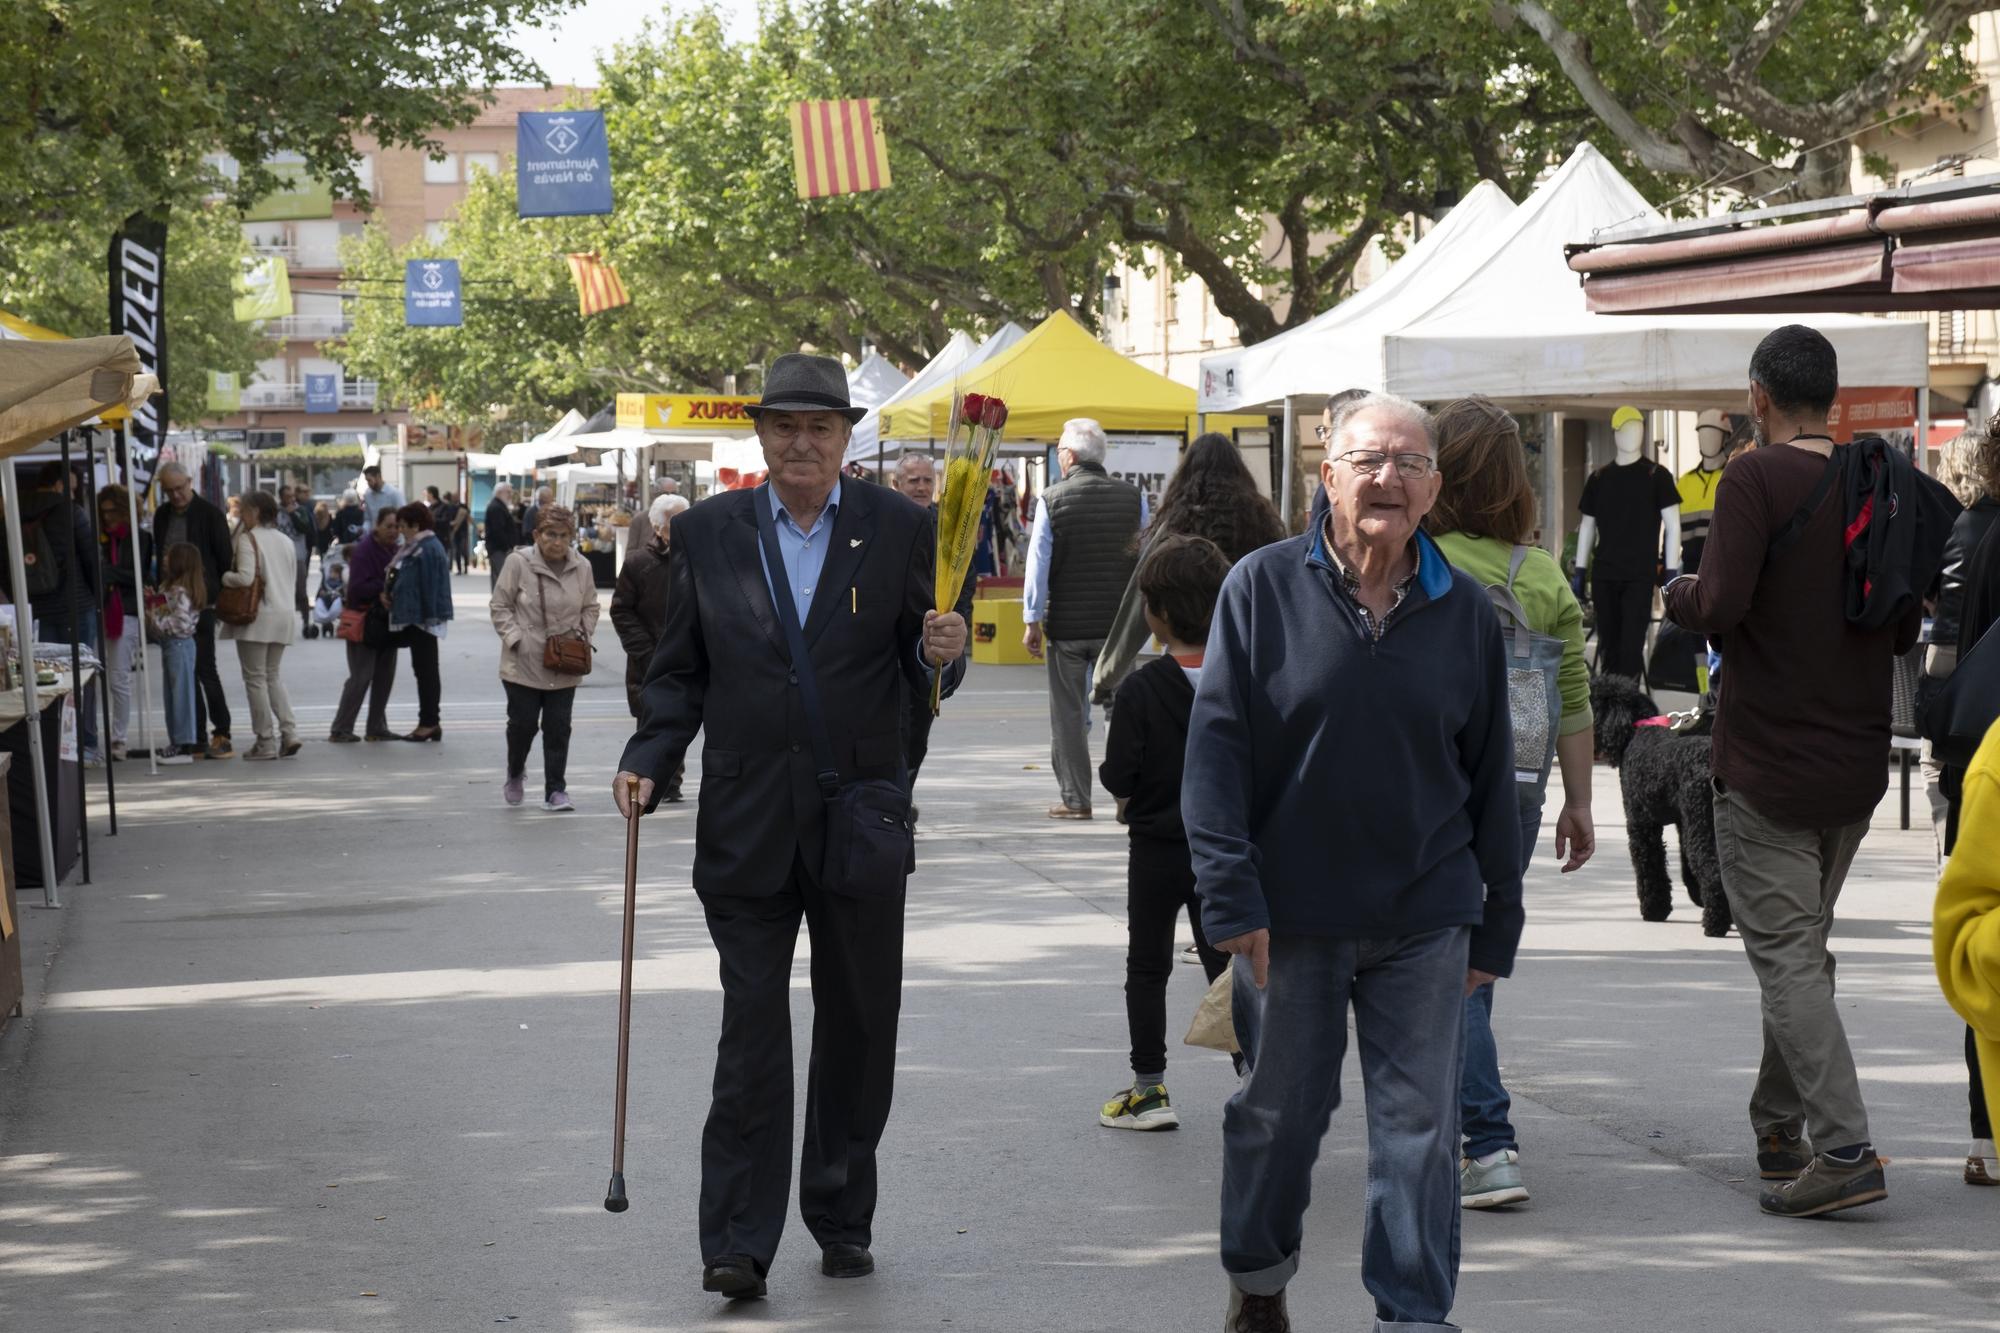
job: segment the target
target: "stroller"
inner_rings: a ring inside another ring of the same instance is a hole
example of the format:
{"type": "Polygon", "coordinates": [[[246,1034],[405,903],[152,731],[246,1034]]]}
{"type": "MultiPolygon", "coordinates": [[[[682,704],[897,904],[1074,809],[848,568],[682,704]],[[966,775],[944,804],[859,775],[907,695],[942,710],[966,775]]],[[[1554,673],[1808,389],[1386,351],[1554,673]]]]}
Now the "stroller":
{"type": "Polygon", "coordinates": [[[329,548],[322,560],[320,584],[310,610],[309,637],[324,637],[330,640],[335,638],[343,605],[346,561],[337,544],[329,548]]]}

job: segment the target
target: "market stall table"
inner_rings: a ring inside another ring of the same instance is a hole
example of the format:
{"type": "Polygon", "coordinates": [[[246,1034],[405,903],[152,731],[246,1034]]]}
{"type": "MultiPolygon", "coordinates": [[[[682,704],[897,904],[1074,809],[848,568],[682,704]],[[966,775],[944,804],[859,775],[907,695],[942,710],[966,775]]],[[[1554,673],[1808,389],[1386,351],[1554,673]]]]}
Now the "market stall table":
{"type": "MultiPolygon", "coordinates": [[[[79,815],[82,772],[79,753],[72,743],[68,758],[63,753],[63,704],[72,692],[70,672],[61,669],[54,682],[37,684],[43,757],[54,828],[54,867],[58,884],[66,877],[79,856],[81,833],[79,815]]],[[[18,687],[0,693],[0,754],[18,758],[7,770],[7,796],[12,849],[25,859],[14,869],[13,881],[22,887],[42,887],[40,847],[23,691],[18,687]]],[[[82,676],[86,686],[96,673],[86,665],[82,676]]]]}

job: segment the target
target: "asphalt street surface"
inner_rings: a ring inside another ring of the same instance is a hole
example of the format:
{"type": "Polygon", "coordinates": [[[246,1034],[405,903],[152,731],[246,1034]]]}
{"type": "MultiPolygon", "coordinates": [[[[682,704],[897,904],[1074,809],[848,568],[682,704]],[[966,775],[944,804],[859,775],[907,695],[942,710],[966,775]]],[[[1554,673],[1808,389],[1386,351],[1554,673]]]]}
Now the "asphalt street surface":
{"type": "MultiPolygon", "coordinates": [[[[459,615],[446,642],[443,744],[324,745],[343,669],[337,643],[298,643],[282,664],[308,745],[296,761],[118,769],[120,835],[109,839],[97,783],[92,885],[70,884],[60,912],[23,893],[30,1013],[0,1037],[0,1328],[13,1333],[330,1333],[514,1328],[599,1333],[706,1331],[1219,1329],[1226,1288],[1215,1257],[1222,1107],[1235,1079],[1226,1056],[1173,1046],[1167,1080],[1185,1128],[1152,1136],[1099,1128],[1096,1107],[1129,1079],[1122,1000],[1124,833],[1112,820],[1054,825],[1042,670],[978,667],[935,731],[922,781],[919,870],[910,887],[897,1103],[884,1144],[873,1278],[831,1282],[794,1216],[764,1301],[727,1308],[700,1292],[694,1194],[719,1007],[715,962],[687,878],[695,815],[691,802],[644,821],[627,1214],[606,1214],[624,834],[607,790],[629,723],[616,638],[600,626],[600,667],[580,692],[569,773],[576,815],[502,805],[503,709],[482,574],[458,581],[459,615]]],[[[1761,1216],[1744,1107],[1759,1047],[1755,987],[1737,941],[1704,939],[1691,905],[1660,925],[1639,921],[1614,773],[1598,770],[1598,860],[1559,878],[1545,828],[1517,976],[1500,985],[1495,1016],[1532,1202],[1465,1218],[1458,1323],[1494,1333],[1618,1330],[2000,1330],[2000,1193],[1959,1183],[1967,1136],[1960,1025],[1939,997],[1928,954],[1933,850],[1926,824],[1900,831],[1894,783],[1855,865],[1836,934],[1842,1000],[1891,1189],[1888,1202],[1820,1222],[1761,1216]]],[[[1315,1176],[1302,1271],[1290,1292],[1297,1330],[1366,1330],[1373,1310],[1357,1269],[1366,1168],[1358,1073],[1353,1065],[1315,1176]]],[[[1169,1001],[1177,1034],[1201,997],[1199,970],[1178,966],[1169,1001]]],[[[810,1013],[803,939],[793,983],[800,1085],[810,1013]]],[[[415,688],[405,664],[390,715],[400,731],[414,725],[415,688]]],[[[249,745],[239,672],[225,645],[222,670],[249,745]]]]}

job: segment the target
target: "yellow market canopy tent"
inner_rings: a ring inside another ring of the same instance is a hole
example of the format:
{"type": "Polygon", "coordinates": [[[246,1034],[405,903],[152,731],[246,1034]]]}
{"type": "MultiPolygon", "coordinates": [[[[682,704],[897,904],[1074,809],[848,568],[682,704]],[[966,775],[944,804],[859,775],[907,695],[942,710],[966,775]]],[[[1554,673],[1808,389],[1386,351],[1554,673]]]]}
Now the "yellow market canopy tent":
{"type": "Polygon", "coordinates": [[[882,439],[945,439],[955,391],[997,395],[1009,404],[1006,441],[1056,441],[1066,420],[1077,417],[1095,418],[1106,431],[1184,434],[1194,429],[1196,390],[1136,364],[1095,340],[1071,315],[1062,312],[1049,317],[1018,342],[949,383],[885,407],[880,432],[882,439]]]}

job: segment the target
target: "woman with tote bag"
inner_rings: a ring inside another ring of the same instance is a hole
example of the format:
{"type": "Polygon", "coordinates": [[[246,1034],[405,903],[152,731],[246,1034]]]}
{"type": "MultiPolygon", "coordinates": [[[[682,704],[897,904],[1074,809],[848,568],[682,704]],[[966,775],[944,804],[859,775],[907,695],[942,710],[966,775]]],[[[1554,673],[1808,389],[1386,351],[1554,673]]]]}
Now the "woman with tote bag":
{"type": "Polygon", "coordinates": [[[240,498],[240,524],[232,540],[233,567],[222,575],[223,590],[216,607],[221,638],[235,641],[257,741],[242,757],[248,761],[295,757],[301,748],[296,723],[280,673],[284,650],[297,636],[300,627],[293,609],[296,574],[295,542],[277,527],[279,507],[269,492],[251,491],[240,498]]]}

